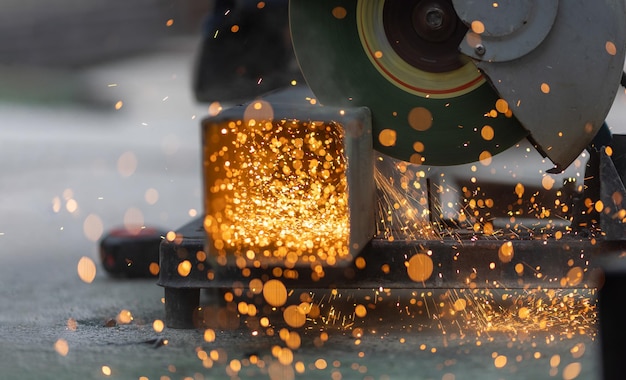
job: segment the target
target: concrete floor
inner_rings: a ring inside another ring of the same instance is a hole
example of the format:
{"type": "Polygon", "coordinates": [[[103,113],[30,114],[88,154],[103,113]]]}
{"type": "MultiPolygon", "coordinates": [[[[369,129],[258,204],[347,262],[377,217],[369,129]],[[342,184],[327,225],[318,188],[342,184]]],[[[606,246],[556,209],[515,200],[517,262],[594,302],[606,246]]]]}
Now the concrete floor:
{"type": "MultiPolygon", "coordinates": [[[[243,324],[235,329],[215,329],[216,340],[207,343],[202,330],[154,330],[153,323],[164,318],[163,291],[151,280],[122,280],[109,278],[99,266],[93,283],[82,282],[77,273],[77,264],[84,255],[98,263],[97,239],[106,231],[127,221],[175,229],[201,211],[199,120],[208,114],[207,106],[194,103],[189,89],[191,64],[196,41],[182,40],[155,54],[91,68],[86,72],[89,88],[98,92],[106,109],[0,103],[1,126],[0,131],[0,258],[0,377],[8,379],[214,379],[230,378],[383,379],[599,379],[598,344],[592,329],[569,336],[563,329],[531,330],[523,334],[449,325],[443,333],[440,321],[434,318],[402,319],[397,309],[390,308],[389,318],[363,320],[363,336],[354,337],[354,326],[308,324],[297,330],[302,340],[289,365],[282,365],[272,353],[272,346],[286,347],[277,333],[268,337],[266,329],[257,335],[243,324]],[[105,328],[105,323],[126,310],[133,314],[132,322],[105,328]],[[147,201],[145,195],[151,188],[158,192],[158,202],[147,201]],[[114,109],[118,101],[124,102],[119,110],[114,109]],[[326,330],[329,334],[326,342],[321,338],[326,330]]],[[[624,125],[624,94],[619,95],[609,121],[624,125]]],[[[411,292],[398,290],[384,300],[404,305],[411,292]]],[[[360,295],[346,293],[347,308],[360,295]]]]}

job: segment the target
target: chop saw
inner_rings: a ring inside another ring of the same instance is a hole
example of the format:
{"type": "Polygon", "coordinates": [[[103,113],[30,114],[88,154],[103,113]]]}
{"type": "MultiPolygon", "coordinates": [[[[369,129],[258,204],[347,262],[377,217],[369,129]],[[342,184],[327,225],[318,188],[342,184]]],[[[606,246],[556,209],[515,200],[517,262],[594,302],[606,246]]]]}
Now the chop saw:
{"type": "Polygon", "coordinates": [[[622,2],[496,1],[363,1],[341,2],[329,0],[319,2],[291,1],[291,32],[298,61],[309,86],[322,103],[345,106],[364,105],[371,109],[375,149],[398,159],[431,165],[452,165],[480,160],[482,151],[494,155],[505,150],[526,136],[560,169],[566,169],[590,143],[601,127],[612,103],[623,71],[626,29],[622,2]],[[491,128],[487,139],[479,133],[486,124],[491,128]],[[425,148],[416,151],[415,144],[425,148]]]}
{"type": "Polygon", "coordinates": [[[296,288],[454,288],[501,287],[525,289],[531,287],[595,287],[596,256],[626,248],[626,142],[623,136],[612,135],[604,122],[622,79],[626,46],[626,7],[623,1],[540,0],[463,1],[456,0],[290,0],[289,23],[296,58],[308,87],[292,86],[223,111],[203,122],[203,159],[205,191],[205,215],[170,235],[161,245],[159,284],[165,288],[167,326],[190,327],[196,325],[200,289],[244,288],[255,294],[256,285],[281,283],[277,290],[296,288]],[[519,144],[524,140],[550,162],[534,170],[543,185],[536,188],[517,181],[504,184],[472,174],[482,165],[492,174],[498,157],[525,159],[519,144]],[[583,172],[582,178],[557,177],[573,165],[583,172]],[[462,168],[466,175],[447,181],[446,169],[462,168]],[[519,220],[527,217],[534,221],[521,229],[519,220]]]}

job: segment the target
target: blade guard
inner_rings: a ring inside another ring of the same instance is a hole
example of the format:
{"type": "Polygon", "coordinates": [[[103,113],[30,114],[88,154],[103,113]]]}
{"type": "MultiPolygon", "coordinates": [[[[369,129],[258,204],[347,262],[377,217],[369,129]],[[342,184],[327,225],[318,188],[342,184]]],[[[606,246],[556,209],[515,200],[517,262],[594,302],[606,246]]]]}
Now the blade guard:
{"type": "Polygon", "coordinates": [[[507,101],[510,108],[523,127],[529,131],[540,152],[552,160],[558,170],[563,170],[571,164],[592,140],[602,125],[612,105],[623,70],[626,45],[626,12],[623,0],[604,0],[600,1],[570,0],[566,2],[555,0],[516,0],[491,2],[452,0],[457,14],[470,28],[460,46],[460,51],[473,59],[476,65],[488,78],[501,97],[507,101]]]}

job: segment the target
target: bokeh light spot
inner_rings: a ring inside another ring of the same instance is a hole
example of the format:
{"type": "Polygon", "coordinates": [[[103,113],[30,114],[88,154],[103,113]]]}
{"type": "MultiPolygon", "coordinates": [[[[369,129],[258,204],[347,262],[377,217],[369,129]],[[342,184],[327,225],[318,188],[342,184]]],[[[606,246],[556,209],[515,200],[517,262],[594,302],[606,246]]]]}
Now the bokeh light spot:
{"type": "Polygon", "coordinates": [[[263,287],[263,294],[265,301],[272,306],[278,307],[284,305],[287,300],[287,291],[285,286],[280,280],[273,279],[266,282],[263,287]]]}
{"type": "Polygon", "coordinates": [[[110,376],[112,373],[111,368],[108,366],[105,365],[101,367],[101,371],[103,375],[108,376],[110,376]]]}
{"type": "Polygon", "coordinates": [[[411,280],[417,282],[422,282],[428,279],[432,274],[434,267],[432,259],[428,255],[419,253],[413,256],[409,259],[407,268],[407,272],[411,280]]]}
{"type": "Polygon", "coordinates": [[[608,54],[614,56],[617,54],[617,50],[615,45],[613,42],[609,41],[607,41],[605,45],[605,48],[608,54]]]}
{"type": "Polygon", "coordinates": [[[599,200],[594,204],[594,208],[596,212],[602,212],[604,209],[604,205],[602,201],[600,200],[599,200]]]}
{"type": "Polygon", "coordinates": [[[206,329],[203,335],[205,341],[210,343],[215,341],[216,337],[215,331],[212,329],[206,329]]]}
{"type": "Polygon", "coordinates": [[[499,260],[503,263],[508,263],[512,261],[514,254],[514,248],[512,242],[509,241],[502,244],[499,249],[498,254],[499,260]]]}
{"type": "Polygon", "coordinates": [[[584,273],[583,269],[580,267],[572,267],[568,272],[566,276],[568,285],[573,286],[577,285],[581,283],[583,279],[584,273]]]}
{"type": "Polygon", "coordinates": [[[530,315],[530,310],[526,307],[522,307],[518,310],[518,314],[519,318],[523,319],[527,319],[530,315]]]}
{"type": "Polygon", "coordinates": [[[69,347],[68,342],[64,339],[60,338],[55,342],[54,347],[55,351],[60,355],[62,356],[66,356],[69,352],[69,347]]]}
{"type": "Polygon", "coordinates": [[[269,102],[261,100],[257,100],[247,106],[244,112],[244,122],[248,125],[254,125],[258,122],[265,121],[271,121],[274,117],[274,113],[273,108],[269,102]]]}
{"type": "Polygon", "coordinates": [[[379,134],[379,141],[381,145],[388,147],[393,146],[396,144],[397,134],[395,130],[389,129],[383,129],[379,134]]]}
{"type": "Polygon", "coordinates": [[[69,213],[73,213],[77,211],[78,207],[78,204],[76,200],[72,198],[66,201],[66,209],[69,213]]]}
{"type": "Polygon", "coordinates": [[[223,109],[223,108],[220,102],[215,101],[211,103],[208,108],[208,112],[209,116],[215,116],[219,114],[223,109]]]}
{"type": "Polygon", "coordinates": [[[151,274],[155,276],[159,274],[160,270],[160,268],[159,264],[155,262],[151,262],[149,266],[149,271],[151,274]]]}
{"type": "Polygon", "coordinates": [[[322,370],[326,368],[327,367],[327,363],[324,359],[320,358],[321,359],[317,359],[314,364],[316,369],[322,370]]]}
{"type": "Polygon", "coordinates": [[[117,169],[119,174],[123,177],[128,177],[132,176],[135,172],[137,167],[138,162],[137,158],[133,152],[129,151],[122,153],[118,159],[117,164],[117,169]]]}
{"type": "Polygon", "coordinates": [[[408,117],[408,122],[410,126],[414,129],[418,131],[425,131],[429,129],[432,125],[433,121],[433,117],[431,113],[428,109],[421,107],[415,107],[409,112],[408,117]]]}
{"type": "Polygon", "coordinates": [[[366,260],[362,257],[357,257],[355,260],[355,265],[357,268],[362,270],[363,269],[366,267],[366,260]]]}
{"type": "Polygon", "coordinates": [[[118,324],[130,324],[133,320],[134,319],[132,314],[129,310],[125,309],[124,309],[120,311],[116,317],[116,320],[118,324]]]}
{"type": "Polygon", "coordinates": [[[414,151],[419,152],[417,153],[421,153],[424,151],[425,147],[423,143],[419,141],[415,141],[417,142],[414,142],[413,147],[414,151]]]}
{"type": "Polygon", "coordinates": [[[366,316],[367,314],[367,310],[365,306],[361,304],[360,304],[355,307],[355,312],[356,316],[362,318],[366,316]]]}
{"type": "Polygon", "coordinates": [[[344,19],[347,15],[347,11],[344,7],[340,6],[338,6],[332,9],[332,15],[337,19],[344,19]]]}
{"type": "Polygon", "coordinates": [[[492,162],[492,156],[490,152],[488,151],[484,151],[480,153],[479,158],[480,163],[484,166],[489,166],[492,162]]]}
{"type": "Polygon", "coordinates": [[[507,101],[501,98],[497,100],[495,104],[496,108],[497,111],[501,113],[506,114],[509,109],[509,106],[507,101]]]}
{"type": "Polygon", "coordinates": [[[190,273],[192,268],[192,264],[189,260],[185,260],[181,262],[180,262],[177,268],[178,274],[182,277],[187,277],[190,273]]]}
{"type": "Polygon", "coordinates": [[[90,257],[83,256],[79,261],[77,267],[78,276],[83,282],[88,283],[92,283],[96,276],[96,266],[94,261],[90,257]]]}
{"type": "Polygon", "coordinates": [[[159,333],[163,331],[164,327],[164,322],[161,320],[158,319],[153,322],[153,328],[155,332],[159,333]]]}
{"type": "Polygon", "coordinates": [[[61,199],[57,196],[58,197],[54,197],[52,201],[52,206],[53,212],[57,213],[60,212],[62,204],[61,201],[61,199]]]}
{"type": "Polygon", "coordinates": [[[464,311],[467,305],[467,301],[461,297],[454,302],[453,307],[455,311],[464,311]]]}
{"type": "Polygon", "coordinates": [[[85,218],[83,225],[83,231],[88,240],[95,242],[99,240],[102,235],[104,230],[103,223],[101,219],[98,215],[94,214],[90,214],[85,218]]]}
{"type": "Polygon", "coordinates": [[[572,354],[573,358],[579,358],[583,356],[585,352],[585,344],[581,342],[582,343],[578,343],[575,345],[570,349],[570,353],[572,354]]]}
{"type": "Polygon", "coordinates": [[[480,34],[484,33],[485,29],[485,28],[484,24],[480,21],[479,20],[475,20],[471,22],[471,28],[474,33],[479,34],[480,34]]]}
{"type": "Polygon", "coordinates": [[[481,36],[478,33],[472,32],[466,34],[466,42],[469,46],[473,48],[480,44],[482,44],[482,40],[481,36]]]}
{"type": "Polygon", "coordinates": [[[495,133],[493,127],[489,126],[490,125],[486,125],[482,127],[481,132],[481,136],[484,140],[489,141],[491,141],[494,137],[495,133]]]}
{"type": "Polygon", "coordinates": [[[153,188],[148,188],[150,189],[147,189],[144,195],[144,198],[146,202],[150,205],[152,205],[156,204],[159,198],[159,194],[157,190],[153,188]]]}
{"type": "Polygon", "coordinates": [[[251,292],[252,291],[253,294],[259,294],[262,292],[263,288],[263,282],[259,279],[252,279],[249,284],[249,288],[251,292]]]}
{"type": "Polygon", "coordinates": [[[295,332],[290,332],[286,338],[284,340],[287,346],[288,347],[293,350],[298,349],[301,345],[301,338],[300,336],[297,332],[293,331],[295,332]]]}
{"type": "Polygon", "coordinates": [[[297,328],[301,327],[305,324],[306,320],[306,315],[301,312],[297,305],[291,305],[284,309],[283,316],[286,323],[293,328],[297,328]]]}
{"type": "Polygon", "coordinates": [[[412,164],[421,165],[424,161],[424,159],[422,155],[418,153],[417,153],[410,155],[410,161],[412,164]]]}
{"type": "Polygon", "coordinates": [[[165,237],[167,241],[172,242],[177,238],[177,236],[176,232],[172,231],[168,231],[165,237]]]}
{"type": "Polygon", "coordinates": [[[563,379],[566,380],[572,380],[578,377],[580,374],[582,367],[580,363],[578,362],[574,362],[569,364],[563,369],[563,379]]]}
{"type": "Polygon", "coordinates": [[[555,180],[552,176],[548,175],[545,175],[542,179],[542,185],[545,190],[551,190],[553,187],[556,181],[555,180]]]}
{"type": "Polygon", "coordinates": [[[503,355],[498,355],[494,360],[494,366],[497,368],[503,368],[507,363],[507,357],[503,355]]]}

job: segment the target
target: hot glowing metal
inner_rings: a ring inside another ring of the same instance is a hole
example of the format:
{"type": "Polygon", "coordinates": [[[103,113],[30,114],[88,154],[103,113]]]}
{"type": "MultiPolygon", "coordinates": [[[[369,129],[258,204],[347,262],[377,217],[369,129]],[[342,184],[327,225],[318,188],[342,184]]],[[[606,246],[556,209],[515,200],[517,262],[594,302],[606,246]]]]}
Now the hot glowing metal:
{"type": "Polygon", "coordinates": [[[208,237],[207,252],[217,255],[220,263],[225,264],[231,254],[251,261],[276,259],[288,265],[319,263],[332,266],[342,261],[351,261],[374,235],[373,209],[374,205],[373,161],[369,112],[364,109],[329,109],[309,104],[300,109],[262,100],[227,111],[207,120],[204,125],[205,214],[204,225],[208,237]]]}

